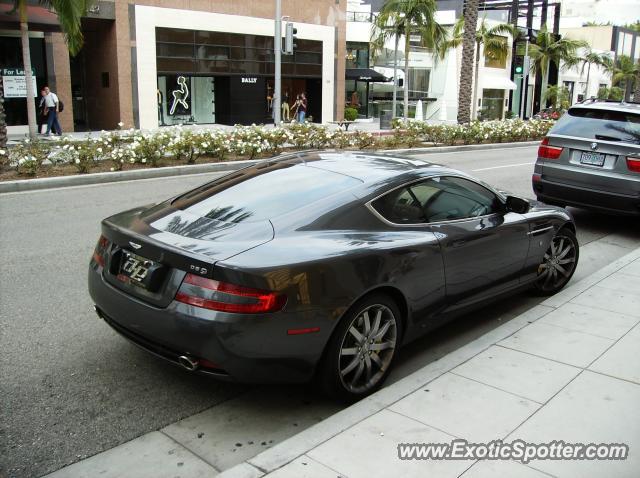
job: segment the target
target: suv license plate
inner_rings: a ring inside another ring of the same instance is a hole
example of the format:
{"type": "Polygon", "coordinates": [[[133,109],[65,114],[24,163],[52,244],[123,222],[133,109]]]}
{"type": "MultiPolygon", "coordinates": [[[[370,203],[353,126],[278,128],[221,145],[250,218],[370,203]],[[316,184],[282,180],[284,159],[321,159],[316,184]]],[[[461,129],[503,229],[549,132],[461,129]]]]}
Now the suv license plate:
{"type": "Polygon", "coordinates": [[[587,152],[582,152],[581,154],[580,163],[594,166],[598,166],[600,167],[604,165],[605,155],[601,153],[587,152]]]}

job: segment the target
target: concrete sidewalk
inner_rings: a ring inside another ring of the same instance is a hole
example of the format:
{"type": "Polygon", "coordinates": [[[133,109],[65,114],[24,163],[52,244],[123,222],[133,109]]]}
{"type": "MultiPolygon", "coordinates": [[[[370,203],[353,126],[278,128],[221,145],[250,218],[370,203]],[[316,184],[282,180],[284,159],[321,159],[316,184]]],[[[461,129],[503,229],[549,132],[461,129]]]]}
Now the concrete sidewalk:
{"type": "MultiPolygon", "coordinates": [[[[599,476],[640,477],[640,418],[640,362],[636,353],[640,348],[640,248],[570,287],[523,314],[418,371],[222,473],[211,464],[216,451],[208,448],[195,432],[198,415],[183,420],[182,433],[172,433],[169,426],[162,432],[154,432],[55,472],[48,477],[188,477],[252,478],[266,476],[277,478],[319,478],[387,476],[395,474],[405,477],[497,477],[599,476]],[[533,461],[527,465],[511,461],[429,460],[398,460],[398,443],[448,442],[461,437],[471,442],[510,441],[517,439],[538,443],[560,440],[570,443],[626,443],[631,451],[625,461],[533,461]]],[[[290,406],[290,416],[296,416],[296,406],[290,406]]],[[[248,418],[268,421],[268,416],[248,418]]]]}

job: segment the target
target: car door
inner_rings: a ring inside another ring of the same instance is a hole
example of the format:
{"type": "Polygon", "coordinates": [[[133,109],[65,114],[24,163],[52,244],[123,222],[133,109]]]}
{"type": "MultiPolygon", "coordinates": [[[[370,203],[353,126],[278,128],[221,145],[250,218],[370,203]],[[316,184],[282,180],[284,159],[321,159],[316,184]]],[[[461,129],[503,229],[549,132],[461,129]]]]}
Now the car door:
{"type": "Polygon", "coordinates": [[[422,203],[426,219],[439,241],[444,261],[447,304],[450,309],[471,304],[517,285],[523,270],[529,247],[529,224],[523,215],[507,211],[502,200],[492,191],[477,182],[459,176],[442,176],[429,179],[411,189],[422,203]]]}

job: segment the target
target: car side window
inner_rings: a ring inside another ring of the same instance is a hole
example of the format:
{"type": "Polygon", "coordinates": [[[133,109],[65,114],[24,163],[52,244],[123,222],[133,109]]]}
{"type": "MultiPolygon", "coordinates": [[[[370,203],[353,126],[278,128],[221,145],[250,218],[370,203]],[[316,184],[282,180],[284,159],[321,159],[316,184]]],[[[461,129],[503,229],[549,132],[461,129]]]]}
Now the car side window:
{"type": "Polygon", "coordinates": [[[382,216],[389,221],[396,224],[416,224],[477,217],[500,211],[500,202],[495,194],[486,188],[472,181],[456,177],[435,177],[394,190],[372,202],[373,208],[382,216]]]}
{"type": "Polygon", "coordinates": [[[462,178],[449,176],[428,179],[439,191],[432,195],[427,202],[422,204],[428,222],[435,222],[471,218],[499,212],[500,208],[500,202],[495,193],[472,181],[462,178]]]}

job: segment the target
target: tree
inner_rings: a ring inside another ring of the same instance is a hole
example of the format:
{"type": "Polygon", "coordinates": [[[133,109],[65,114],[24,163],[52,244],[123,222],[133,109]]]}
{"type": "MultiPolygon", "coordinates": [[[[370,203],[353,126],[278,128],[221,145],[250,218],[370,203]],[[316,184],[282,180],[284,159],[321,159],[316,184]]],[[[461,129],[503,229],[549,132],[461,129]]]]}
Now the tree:
{"type": "Polygon", "coordinates": [[[374,44],[383,44],[388,39],[394,38],[400,34],[404,36],[404,75],[405,79],[404,90],[404,117],[408,119],[408,98],[409,88],[408,81],[409,77],[408,70],[412,35],[418,36],[423,47],[438,51],[442,42],[446,41],[446,29],[435,20],[435,14],[437,9],[436,0],[387,0],[381,9],[373,26],[374,44]]]}
{"type": "Polygon", "coordinates": [[[635,82],[637,91],[638,87],[638,81],[640,74],[640,63],[636,63],[628,56],[624,55],[620,55],[613,66],[612,71],[612,85],[616,86],[620,85],[624,90],[624,97],[627,101],[630,96],[634,82],[635,82]]]}
{"type": "Polygon", "coordinates": [[[558,69],[567,69],[580,64],[580,58],[577,53],[579,48],[587,48],[587,43],[581,40],[576,40],[560,37],[553,33],[548,31],[545,24],[540,30],[537,35],[536,42],[529,45],[529,55],[532,61],[532,68],[536,73],[540,72],[542,78],[541,91],[541,97],[545,97],[548,84],[549,68],[551,64],[555,64],[558,69]]]}
{"type": "MultiPolygon", "coordinates": [[[[505,60],[508,55],[509,50],[506,35],[517,36],[517,30],[510,24],[504,24],[502,23],[492,26],[487,23],[484,17],[475,32],[475,53],[474,76],[473,91],[471,105],[471,118],[477,117],[477,103],[479,83],[480,52],[484,51],[485,58],[501,61],[505,60]]],[[[444,58],[447,51],[451,48],[456,48],[464,42],[464,17],[461,17],[454,26],[450,37],[447,41],[443,43],[439,53],[440,58],[444,58]]]]}
{"type": "Polygon", "coordinates": [[[458,97],[458,112],[457,117],[458,123],[463,124],[470,123],[471,117],[472,84],[475,46],[475,38],[477,23],[479,0],[468,0],[464,6],[464,26],[462,44],[462,55],[458,97]]]}
{"type": "Polygon", "coordinates": [[[0,148],[2,148],[6,145],[7,139],[7,131],[5,118],[4,107],[4,102],[3,91],[4,93],[2,76],[0,76],[0,148]]]}
{"type": "MultiPolygon", "coordinates": [[[[93,2],[92,0],[39,0],[38,3],[54,11],[57,15],[60,27],[63,33],[71,55],[77,54],[83,45],[83,36],[81,30],[81,18],[86,14],[88,9],[93,2]]],[[[20,26],[23,62],[23,67],[25,75],[27,94],[27,109],[29,129],[29,136],[33,139],[36,135],[36,117],[35,100],[31,93],[34,87],[34,80],[32,72],[31,59],[29,45],[29,34],[27,8],[29,2],[25,0],[13,0],[14,7],[13,11],[18,13],[20,26]]]]}
{"type": "Polygon", "coordinates": [[[565,110],[569,108],[571,102],[569,89],[564,86],[552,85],[547,88],[545,96],[545,100],[551,103],[551,107],[557,110],[565,110]]]}
{"type": "Polygon", "coordinates": [[[587,95],[589,91],[589,87],[591,66],[594,65],[602,68],[607,71],[611,70],[613,61],[608,54],[595,51],[589,46],[587,46],[584,51],[580,61],[582,64],[580,75],[584,74],[585,67],[587,68],[587,72],[585,90],[585,94],[587,95]]]}

